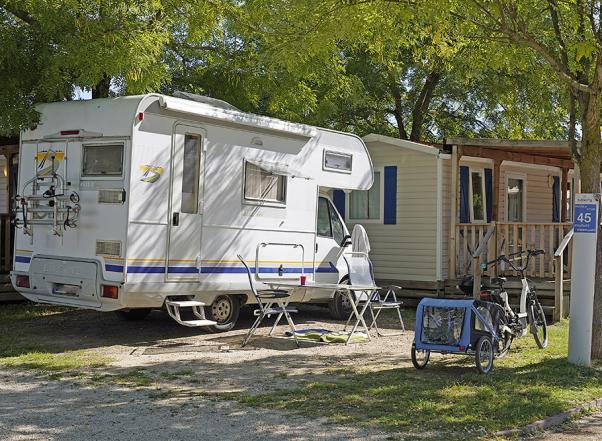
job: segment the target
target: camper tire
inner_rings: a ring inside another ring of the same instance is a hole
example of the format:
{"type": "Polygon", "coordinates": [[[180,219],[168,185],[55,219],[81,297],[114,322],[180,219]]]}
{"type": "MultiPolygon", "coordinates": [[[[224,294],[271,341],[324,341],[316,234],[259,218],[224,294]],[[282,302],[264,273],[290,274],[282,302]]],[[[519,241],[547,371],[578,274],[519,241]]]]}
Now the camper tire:
{"type": "MultiPolygon", "coordinates": [[[[333,319],[340,320],[347,320],[351,314],[352,308],[349,302],[349,298],[344,292],[340,291],[336,291],[333,296],[329,303],[329,311],[330,315],[333,319]]],[[[340,282],[340,284],[349,284],[349,280],[348,277],[344,277],[340,282]]]]}
{"type": "Polygon", "coordinates": [[[116,315],[122,319],[128,321],[137,321],[145,319],[149,315],[152,310],[151,308],[137,308],[135,309],[124,309],[115,311],[116,315]]]}
{"type": "Polygon", "coordinates": [[[221,295],[216,297],[212,304],[205,307],[205,315],[208,320],[212,320],[217,322],[218,324],[206,327],[208,331],[214,333],[225,332],[233,329],[238,319],[240,311],[240,301],[238,297],[230,295],[221,295]]]}

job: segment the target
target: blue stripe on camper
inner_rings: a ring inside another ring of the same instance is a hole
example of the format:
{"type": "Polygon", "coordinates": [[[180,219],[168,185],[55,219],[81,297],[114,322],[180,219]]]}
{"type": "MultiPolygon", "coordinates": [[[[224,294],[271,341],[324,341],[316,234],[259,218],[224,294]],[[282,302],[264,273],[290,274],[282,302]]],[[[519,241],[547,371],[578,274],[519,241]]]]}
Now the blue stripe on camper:
{"type": "Polygon", "coordinates": [[[21,256],[15,256],[15,262],[20,263],[30,263],[31,259],[31,257],[21,256]]]}
{"type": "Polygon", "coordinates": [[[469,223],[470,221],[469,189],[469,167],[465,166],[460,166],[460,223],[469,223]]]}
{"type": "Polygon", "coordinates": [[[124,267],[121,265],[114,265],[106,264],[105,267],[106,271],[113,272],[123,272],[124,267]]]}
{"type": "Polygon", "coordinates": [[[333,193],[333,202],[337,210],[341,216],[344,221],[345,218],[345,195],[344,191],[340,190],[334,190],[333,193]]]}
{"type": "Polygon", "coordinates": [[[493,216],[493,172],[491,168],[485,168],[484,173],[485,171],[485,177],[484,175],[485,180],[486,206],[486,215],[488,223],[492,222],[493,216]]]}
{"type": "Polygon", "coordinates": [[[174,267],[170,266],[169,268],[168,266],[168,272],[171,273],[177,273],[182,274],[184,273],[188,274],[193,273],[199,273],[198,268],[194,267],[174,267]]]}
{"type": "Polygon", "coordinates": [[[384,224],[396,224],[397,196],[397,166],[385,166],[384,169],[384,224]]]}
{"type": "Polygon", "coordinates": [[[165,273],[165,267],[140,266],[128,266],[127,271],[129,273],[165,273]]]}
{"type": "Polygon", "coordinates": [[[560,222],[560,178],[557,176],[553,176],[553,203],[552,222],[560,222]]]}

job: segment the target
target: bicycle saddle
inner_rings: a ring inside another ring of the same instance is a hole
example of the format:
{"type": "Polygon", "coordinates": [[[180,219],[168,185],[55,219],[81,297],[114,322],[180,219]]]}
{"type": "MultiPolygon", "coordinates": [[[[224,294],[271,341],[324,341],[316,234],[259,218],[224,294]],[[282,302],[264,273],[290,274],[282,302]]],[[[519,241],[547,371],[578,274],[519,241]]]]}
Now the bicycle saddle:
{"type": "Polygon", "coordinates": [[[507,278],[505,277],[495,277],[491,279],[491,282],[494,284],[503,285],[507,280],[507,278]]]}

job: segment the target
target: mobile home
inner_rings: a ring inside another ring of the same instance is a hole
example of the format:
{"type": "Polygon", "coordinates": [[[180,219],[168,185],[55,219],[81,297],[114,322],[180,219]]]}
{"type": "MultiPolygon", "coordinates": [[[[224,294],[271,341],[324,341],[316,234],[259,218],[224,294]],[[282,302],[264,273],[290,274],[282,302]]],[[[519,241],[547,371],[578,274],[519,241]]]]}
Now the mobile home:
{"type": "MultiPolygon", "coordinates": [[[[132,317],[143,317],[151,308],[161,308],[168,302],[175,311],[172,317],[186,325],[206,325],[215,330],[229,330],[236,321],[240,305],[250,301],[246,273],[235,255],[240,254],[251,264],[258,282],[297,278],[303,273],[315,281],[340,282],[348,272],[341,256],[348,245],[348,230],[330,199],[332,189],[369,190],[373,179],[372,163],[363,140],[353,135],[244,113],[223,102],[200,97],[179,98],[153,94],[148,95],[39,105],[41,124],[21,135],[14,269],[10,276],[17,290],[30,300],[107,311],[119,310],[132,317]],[[193,322],[181,320],[177,309],[191,306],[207,316],[193,322]]],[[[307,289],[299,301],[330,302],[332,293],[307,289]]]]}
{"type": "MultiPolygon", "coordinates": [[[[530,269],[530,276],[546,280],[556,278],[559,272],[554,257],[554,252],[572,225],[571,216],[574,193],[578,192],[579,183],[567,143],[559,141],[502,140],[459,138],[448,139],[444,145],[429,145],[373,134],[363,137],[374,164],[375,182],[369,191],[335,192],[334,199],[349,226],[359,222],[364,225],[370,237],[376,278],[382,283],[392,282],[404,286],[404,295],[421,297],[435,293],[453,292],[458,279],[473,271],[473,254],[489,229],[494,231],[486,245],[486,258],[530,248],[543,248],[547,254],[538,257],[530,269]]],[[[563,271],[567,277],[570,273],[570,259],[565,255],[563,271]]],[[[542,289],[554,289],[554,283],[543,283],[542,289]]]]}

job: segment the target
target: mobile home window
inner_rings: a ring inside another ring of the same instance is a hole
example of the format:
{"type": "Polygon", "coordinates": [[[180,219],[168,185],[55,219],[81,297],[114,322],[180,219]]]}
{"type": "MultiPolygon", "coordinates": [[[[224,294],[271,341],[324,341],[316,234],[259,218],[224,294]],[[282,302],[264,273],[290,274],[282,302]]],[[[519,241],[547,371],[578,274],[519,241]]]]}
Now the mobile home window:
{"type": "Polygon", "coordinates": [[[245,199],[281,203],[285,203],[286,189],[286,176],[273,173],[247,161],[245,164],[245,172],[244,195],[245,199]]]}
{"type": "Polygon", "coordinates": [[[507,194],[507,217],[509,222],[524,222],[524,179],[516,178],[508,177],[507,194]]]}
{"type": "Polygon", "coordinates": [[[380,219],[381,195],[381,188],[380,172],[374,172],[374,181],[372,187],[368,190],[356,190],[352,191],[349,197],[350,206],[349,207],[349,218],[353,220],[359,220],[380,219]]]}
{"type": "Polygon", "coordinates": [[[194,214],[198,213],[198,200],[200,173],[200,155],[201,147],[200,136],[196,135],[186,134],[184,138],[183,166],[182,179],[182,189],[181,212],[184,213],[194,214]]]}
{"type": "Polygon", "coordinates": [[[341,153],[325,150],[324,153],[324,159],[323,168],[325,169],[334,170],[338,171],[351,172],[352,168],[352,155],[341,153]]]}
{"type": "Polygon", "coordinates": [[[82,176],[86,177],[99,176],[121,176],[123,171],[123,144],[112,144],[110,145],[83,145],[83,163],[82,176]]]}
{"type": "Polygon", "coordinates": [[[471,208],[472,222],[485,222],[485,188],[483,171],[479,170],[480,171],[471,171],[471,208]]]}

